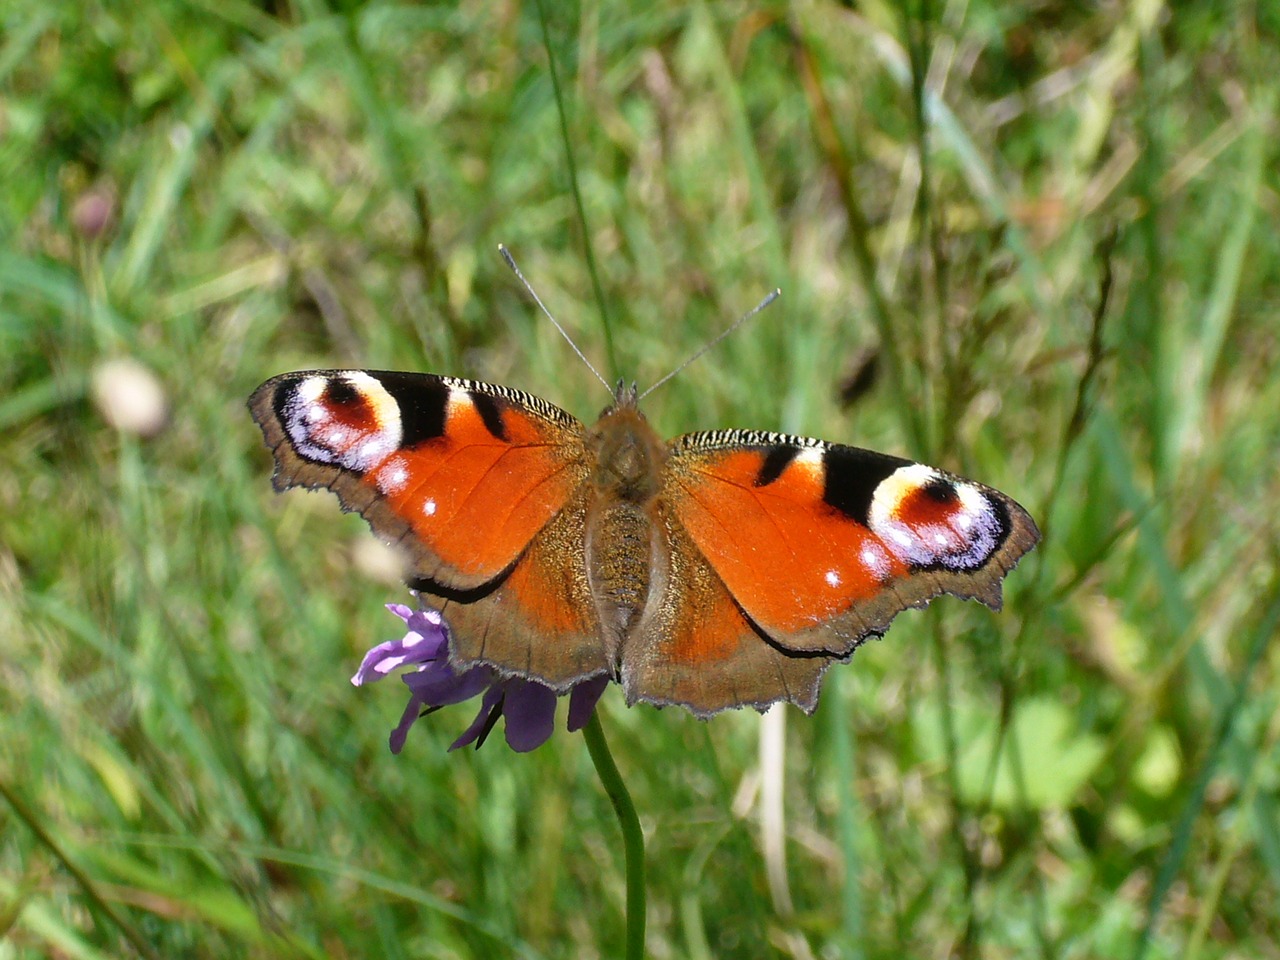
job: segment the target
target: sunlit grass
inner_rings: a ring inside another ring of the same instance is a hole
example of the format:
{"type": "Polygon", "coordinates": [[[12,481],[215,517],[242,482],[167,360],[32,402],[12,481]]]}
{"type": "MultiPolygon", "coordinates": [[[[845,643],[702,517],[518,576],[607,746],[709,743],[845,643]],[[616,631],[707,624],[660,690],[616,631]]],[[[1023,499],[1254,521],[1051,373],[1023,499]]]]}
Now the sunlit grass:
{"type": "Polygon", "coordinates": [[[405,595],[361,558],[368,530],[324,495],[271,494],[268,457],[243,405],[254,385],[283,369],[344,365],[431,370],[513,384],[590,420],[607,398],[536,311],[495,253],[502,241],[598,367],[609,367],[584,249],[594,251],[622,373],[650,384],[778,285],[783,299],[649,400],[645,411],[663,433],[733,426],[783,429],[923,458],[1004,489],[1033,511],[1047,538],[1007,580],[1004,613],[943,598],[829,674],[817,716],[786,716],[783,871],[792,909],[769,886],[761,815],[760,720],[752,711],[701,721],[605,697],[604,724],[646,828],[652,956],[1276,957],[1280,900],[1275,634],[1280,457],[1276,101],[1280,25],[1264,4],[1112,5],[1069,12],[995,3],[944,6],[926,23],[883,5],[548,7],[586,225],[577,217],[534,5],[372,6],[339,15],[320,5],[163,4],[136,12],[13,3],[0,33],[0,462],[1,809],[0,956],[401,957],[616,956],[623,942],[623,865],[617,828],[580,739],[560,733],[535,754],[443,751],[471,717],[462,707],[421,722],[398,759],[385,746],[404,699],[346,683],[365,647],[396,632],[381,604],[405,595]],[[167,426],[151,438],[111,429],[93,400],[94,373],[121,356],[148,367],[166,390],[167,426]],[[101,231],[79,204],[91,194],[113,211],[101,231]],[[840,397],[870,356],[877,375],[840,397]]]}

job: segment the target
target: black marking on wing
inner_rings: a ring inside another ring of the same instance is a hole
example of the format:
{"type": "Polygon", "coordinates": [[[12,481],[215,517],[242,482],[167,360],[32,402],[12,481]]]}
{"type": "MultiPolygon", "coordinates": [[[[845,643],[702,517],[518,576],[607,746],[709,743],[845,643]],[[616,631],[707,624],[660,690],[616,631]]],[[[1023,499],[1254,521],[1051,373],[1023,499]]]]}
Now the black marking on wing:
{"type": "Polygon", "coordinates": [[[488,432],[496,439],[504,442],[508,439],[500,407],[498,402],[493,395],[477,391],[469,391],[468,395],[488,432]]]}
{"type": "Polygon", "coordinates": [[[276,421],[287,434],[289,421],[287,417],[287,410],[290,402],[296,391],[298,381],[286,381],[275,383],[272,388],[271,399],[272,407],[276,421]]]}
{"type": "MultiPolygon", "coordinates": [[[[984,491],[983,496],[994,510],[998,527],[995,544],[989,556],[984,560],[984,564],[996,553],[1000,551],[1013,532],[1013,522],[1009,508],[1003,497],[993,495],[984,491]]],[[[1039,532],[1032,521],[1031,526],[1032,534],[1031,543],[1026,550],[1031,549],[1039,539],[1039,532]]]]}
{"type": "Polygon", "coordinates": [[[326,382],[322,399],[326,404],[349,409],[366,405],[365,397],[345,378],[332,378],[326,382]]]}
{"type": "Polygon", "coordinates": [[[954,503],[959,499],[959,495],[953,482],[947,478],[939,476],[930,480],[921,488],[921,492],[937,503],[945,505],[954,503]]]}
{"type": "Polygon", "coordinates": [[[778,445],[767,451],[761,467],[754,481],[756,487],[766,486],[776,481],[800,452],[800,448],[793,445],[778,445]]]}
{"type": "Polygon", "coordinates": [[[824,502],[865,526],[869,525],[869,511],[877,486],[903,466],[910,465],[911,461],[859,448],[833,444],[825,449],[823,457],[824,473],[824,502]]]}
{"type": "Polygon", "coordinates": [[[401,423],[403,447],[410,448],[444,435],[449,388],[441,379],[412,374],[389,372],[371,373],[398,405],[401,423]]]}

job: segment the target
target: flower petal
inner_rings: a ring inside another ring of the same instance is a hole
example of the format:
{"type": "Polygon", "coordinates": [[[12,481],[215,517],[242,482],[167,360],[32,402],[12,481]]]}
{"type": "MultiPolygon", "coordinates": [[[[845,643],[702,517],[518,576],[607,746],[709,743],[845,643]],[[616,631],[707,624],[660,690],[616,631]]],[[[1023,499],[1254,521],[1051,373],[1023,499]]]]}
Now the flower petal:
{"type": "Polygon", "coordinates": [[[418,634],[425,638],[432,638],[439,637],[447,640],[447,628],[444,623],[441,613],[433,608],[411,609],[406,624],[411,631],[418,634]]]}
{"type": "Polygon", "coordinates": [[[501,713],[504,693],[502,684],[495,683],[486,691],[480,709],[472,723],[462,735],[449,747],[449,752],[458,749],[480,739],[481,743],[501,713]]]}
{"type": "Polygon", "coordinates": [[[503,712],[505,719],[505,737],[510,747],[517,752],[528,752],[545,743],[553,731],[557,696],[551,689],[537,682],[520,679],[506,681],[506,690],[503,712]]]}
{"type": "Polygon", "coordinates": [[[388,609],[405,621],[410,630],[401,639],[381,642],[367,652],[351,682],[357,686],[380,679],[401,666],[431,662],[442,656],[446,649],[447,635],[439,614],[434,611],[416,611],[399,604],[388,604],[388,609]]]}
{"type": "Polygon", "coordinates": [[[571,691],[568,711],[567,728],[569,732],[574,732],[584,727],[590,719],[598,702],[609,682],[610,678],[608,674],[602,674],[576,684],[571,691]]]}
{"type": "Polygon", "coordinates": [[[390,751],[397,756],[403,749],[409,730],[419,717],[423,704],[417,697],[411,696],[400,721],[390,734],[389,741],[390,751]]]}
{"type": "Polygon", "coordinates": [[[423,666],[417,671],[403,675],[402,679],[418,699],[431,706],[438,707],[454,704],[478,695],[494,682],[493,672],[488,667],[475,667],[458,674],[443,660],[437,660],[423,666]]]}

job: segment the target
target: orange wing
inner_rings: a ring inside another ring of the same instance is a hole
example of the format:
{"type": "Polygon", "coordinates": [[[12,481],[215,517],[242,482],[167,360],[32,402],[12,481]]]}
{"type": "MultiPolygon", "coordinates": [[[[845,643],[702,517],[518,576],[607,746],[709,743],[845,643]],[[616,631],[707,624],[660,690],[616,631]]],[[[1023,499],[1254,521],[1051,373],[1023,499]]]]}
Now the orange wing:
{"type": "Polygon", "coordinates": [[[461,667],[483,662],[504,673],[536,679],[558,689],[612,668],[588,592],[583,537],[586,464],[582,425],[567,413],[531,395],[494,385],[433,375],[370,371],[308,371],[281,375],[261,385],[249,405],[276,460],[275,486],[279,491],[295,485],[333,490],[345,509],[360,512],[378,535],[407,549],[411,562],[410,583],[442,610],[450,628],[450,657],[461,667]]]}
{"type": "Polygon", "coordinates": [[[751,706],[761,709],[778,700],[789,700],[809,713],[815,709],[822,675],[835,659],[829,656],[796,653],[777,646],[746,616],[723,581],[666,504],[659,504],[656,519],[667,549],[657,551],[662,561],[651,573],[651,603],[637,627],[629,635],[623,646],[621,677],[628,703],[643,701],[659,705],[680,704],[703,717],[727,708],[751,706]]]}
{"type": "Polygon", "coordinates": [[[663,493],[684,530],[752,623],[775,644],[787,651],[845,657],[866,637],[883,633],[895,615],[910,606],[921,606],[943,592],[978,600],[997,610],[1001,603],[1001,579],[1040,538],[1035,524],[1021,506],[998,491],[921,464],[865,450],[803,438],[748,431],[721,431],[684,436],[671,443],[663,493]]]}
{"type": "Polygon", "coordinates": [[[377,534],[408,549],[414,577],[454,590],[476,589],[499,578],[568,501],[586,475],[580,422],[541,399],[499,386],[433,375],[368,371],[307,371],[281,375],[259,386],[249,405],[276,460],[275,486],[279,491],[295,485],[333,489],[346,509],[362,513],[377,534]]]}
{"type": "Polygon", "coordinates": [[[429,582],[412,583],[442,614],[449,626],[451,659],[461,667],[483,662],[502,672],[538,680],[560,691],[587,677],[614,670],[610,649],[602,639],[602,631],[586,572],[584,537],[587,487],[582,486],[566,505],[534,538],[509,573],[491,585],[472,592],[449,591],[429,582]]]}

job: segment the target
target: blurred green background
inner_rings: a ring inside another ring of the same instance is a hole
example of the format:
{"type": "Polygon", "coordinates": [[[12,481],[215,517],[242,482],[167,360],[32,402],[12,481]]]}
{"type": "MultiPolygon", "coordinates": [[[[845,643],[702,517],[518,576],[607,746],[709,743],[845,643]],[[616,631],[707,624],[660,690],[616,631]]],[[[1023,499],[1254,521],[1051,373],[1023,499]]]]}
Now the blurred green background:
{"type": "Polygon", "coordinates": [[[408,599],[365,527],[326,495],[270,492],[268,458],[243,403],[261,379],[290,368],[347,365],[425,370],[499,381],[542,395],[589,421],[607,399],[495,255],[502,241],[596,364],[648,385],[778,285],[783,299],[649,400],[646,412],[663,434],[732,426],[789,430],[920,458],[1005,489],[1038,517],[1046,540],[1007,580],[1003,614],[944,597],[829,674],[818,714],[733,712],[702,723],[681,710],[626,709],[614,687],[602,719],[646,827],[652,957],[1280,957],[1280,747],[1277,556],[1280,539],[1280,207],[1276,115],[1280,20],[1275,4],[970,2],[549,4],[545,43],[536,3],[322,4],[319,0],[53,4],[6,0],[0,41],[0,957],[612,957],[622,951],[623,866],[617,825],[577,734],[517,756],[497,737],[479,751],[444,752],[473,714],[454,707],[418,724],[399,758],[385,744],[406,699],[399,683],[357,690],[347,682],[365,648],[398,632],[382,603],[408,599]],[[584,217],[577,209],[547,53],[555,56],[584,217]]]}

